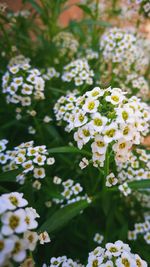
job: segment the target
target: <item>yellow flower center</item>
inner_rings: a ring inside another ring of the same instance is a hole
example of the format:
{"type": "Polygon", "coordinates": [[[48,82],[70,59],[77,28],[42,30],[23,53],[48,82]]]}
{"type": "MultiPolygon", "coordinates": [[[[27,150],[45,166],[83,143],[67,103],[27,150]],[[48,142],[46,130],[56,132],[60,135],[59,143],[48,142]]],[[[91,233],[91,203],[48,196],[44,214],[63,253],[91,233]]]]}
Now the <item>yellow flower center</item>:
{"type": "Polygon", "coordinates": [[[127,135],[129,133],[129,129],[128,126],[126,126],[123,131],[123,135],[127,135]]]}
{"type": "Polygon", "coordinates": [[[88,104],[88,108],[89,110],[93,110],[95,106],[95,103],[93,102],[89,102],[88,104]]]}
{"type": "Polygon", "coordinates": [[[10,196],[9,199],[12,204],[16,206],[18,205],[18,199],[14,196],[10,196]]]}
{"type": "Polygon", "coordinates": [[[101,119],[97,118],[94,119],[94,124],[97,126],[101,126],[103,124],[101,119]]]}
{"type": "Polygon", "coordinates": [[[12,215],[9,220],[9,224],[10,228],[14,230],[18,225],[19,227],[20,218],[18,216],[14,215],[12,215]]]}
{"type": "Polygon", "coordinates": [[[90,137],[90,134],[89,130],[84,129],[82,132],[83,132],[84,136],[88,137],[89,135],[90,137]]]}
{"type": "Polygon", "coordinates": [[[111,129],[107,131],[106,130],[106,135],[109,137],[113,137],[116,131],[115,129],[111,129]]]}
{"type": "Polygon", "coordinates": [[[123,119],[126,120],[127,120],[129,116],[127,112],[125,111],[123,111],[122,114],[123,119]]]}
{"type": "Polygon", "coordinates": [[[79,116],[79,121],[82,122],[84,121],[84,117],[81,113],[79,116]]]}
{"type": "Polygon", "coordinates": [[[130,263],[129,263],[128,259],[124,259],[126,258],[122,259],[122,265],[123,263],[125,267],[130,267],[130,263]]]}
{"type": "Polygon", "coordinates": [[[18,242],[16,242],[14,248],[12,252],[14,254],[18,254],[16,253],[20,252],[21,248],[21,244],[18,242]]]}
{"type": "Polygon", "coordinates": [[[120,149],[124,149],[126,147],[126,143],[121,143],[119,146],[120,149]]]}
{"type": "Polygon", "coordinates": [[[1,239],[0,241],[0,250],[1,252],[4,248],[4,243],[1,239]]]}
{"type": "Polygon", "coordinates": [[[119,100],[119,97],[114,95],[110,97],[112,98],[111,99],[116,102],[120,101],[119,100]]]}
{"type": "Polygon", "coordinates": [[[92,264],[92,267],[98,267],[98,260],[94,260],[92,264]]]}
{"type": "Polygon", "coordinates": [[[94,91],[92,94],[93,98],[94,97],[100,94],[99,93],[98,91],[94,91]]]}
{"type": "Polygon", "coordinates": [[[98,147],[104,147],[105,145],[104,146],[104,142],[100,141],[97,141],[96,143],[98,147]]]}

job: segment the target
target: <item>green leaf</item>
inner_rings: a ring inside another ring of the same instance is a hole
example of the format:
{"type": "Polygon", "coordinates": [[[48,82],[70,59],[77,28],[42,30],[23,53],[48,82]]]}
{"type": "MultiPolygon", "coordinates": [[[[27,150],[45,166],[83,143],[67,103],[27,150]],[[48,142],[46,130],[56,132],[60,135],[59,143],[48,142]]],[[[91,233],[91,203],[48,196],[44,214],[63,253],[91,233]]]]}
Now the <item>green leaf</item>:
{"type": "Polygon", "coordinates": [[[84,21],[83,19],[81,23],[83,24],[92,25],[97,25],[103,27],[112,27],[112,26],[109,22],[103,21],[99,20],[101,21],[98,21],[90,19],[85,19],[84,21]]]}
{"type": "Polygon", "coordinates": [[[18,170],[13,170],[1,173],[0,174],[0,182],[16,182],[16,176],[20,173],[20,169],[16,169],[18,170]]]}
{"type": "Polygon", "coordinates": [[[48,149],[48,152],[53,154],[54,152],[54,154],[57,153],[72,153],[83,154],[89,156],[91,156],[91,153],[85,150],[80,150],[77,148],[73,146],[61,146],[63,147],[59,147],[48,149]]]}
{"type": "Polygon", "coordinates": [[[93,17],[93,15],[91,9],[86,5],[81,4],[77,4],[78,7],[81,8],[84,12],[92,17],[93,17]]]}
{"type": "Polygon", "coordinates": [[[50,233],[59,229],[69,222],[72,219],[76,216],[83,210],[89,206],[89,204],[86,200],[82,200],[82,201],[77,202],[64,207],[58,210],[49,218],[44,223],[41,227],[40,226],[39,232],[46,231],[49,233],[50,233]]]}
{"type": "Polygon", "coordinates": [[[131,189],[149,189],[150,187],[150,179],[142,179],[144,180],[129,182],[128,185],[131,189]]]}
{"type": "Polygon", "coordinates": [[[40,14],[42,14],[42,8],[35,2],[37,1],[31,0],[25,0],[22,2],[30,2],[34,9],[40,14]]]}

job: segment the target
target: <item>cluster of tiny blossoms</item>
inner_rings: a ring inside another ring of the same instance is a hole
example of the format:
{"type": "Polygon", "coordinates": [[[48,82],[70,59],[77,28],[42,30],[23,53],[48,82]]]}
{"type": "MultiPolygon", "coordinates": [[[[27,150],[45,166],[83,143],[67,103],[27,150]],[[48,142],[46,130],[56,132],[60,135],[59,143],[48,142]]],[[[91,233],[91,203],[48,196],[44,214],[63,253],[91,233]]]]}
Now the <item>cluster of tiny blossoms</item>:
{"type": "Polygon", "coordinates": [[[53,39],[53,41],[58,49],[59,49],[59,55],[62,56],[69,55],[67,56],[71,57],[77,52],[79,44],[77,40],[75,38],[73,34],[69,32],[61,32],[57,34],[53,39]]]}
{"type": "Polygon", "coordinates": [[[141,102],[141,100],[136,97],[126,98],[125,93],[124,94],[120,88],[108,88],[104,90],[96,87],[92,90],[87,92],[81,96],[77,96],[75,92],[69,93],[65,96],[60,97],[54,107],[54,113],[55,111],[57,121],[67,123],[66,131],[75,130],[74,139],[77,143],[79,149],[82,149],[83,146],[90,142],[92,151],[92,159],[95,166],[103,166],[107,149],[110,145],[115,153],[115,160],[123,162],[128,160],[131,152],[131,148],[133,144],[139,144],[141,140],[142,135],[148,133],[149,108],[146,104],[141,102]]]}
{"type": "Polygon", "coordinates": [[[14,58],[10,61],[8,65],[8,69],[2,78],[2,92],[6,95],[6,99],[7,103],[12,103],[16,105],[18,105],[18,104],[23,107],[28,107],[32,105],[34,100],[42,100],[45,98],[44,93],[45,82],[39,70],[35,68],[32,68],[30,64],[29,63],[29,59],[27,59],[22,56],[17,56],[19,57],[14,58]]]}
{"type": "Polygon", "coordinates": [[[26,199],[23,198],[23,194],[16,192],[1,195],[0,200],[0,225],[1,223],[0,230],[0,266],[5,266],[9,260],[16,262],[22,262],[26,257],[28,250],[32,252],[35,248],[39,238],[38,233],[32,230],[37,228],[38,224],[36,220],[39,216],[36,212],[36,210],[30,207],[27,207],[28,203],[26,199]]]}
{"type": "Polygon", "coordinates": [[[50,80],[54,78],[58,78],[60,75],[60,73],[56,71],[57,70],[53,67],[50,67],[46,69],[46,73],[44,75],[43,73],[43,78],[46,80],[50,80]]]}
{"type": "Polygon", "coordinates": [[[134,65],[134,67],[135,71],[139,71],[139,72],[144,69],[148,66],[149,61],[144,52],[142,48],[143,47],[138,46],[137,42],[138,40],[134,34],[124,30],[117,28],[110,28],[112,29],[106,31],[100,40],[100,49],[102,52],[104,59],[107,63],[113,63],[115,68],[122,68],[125,70],[129,71],[132,65],[132,69],[134,65]]]}
{"type": "Polygon", "coordinates": [[[66,257],[67,256],[62,256],[58,257],[52,257],[50,260],[50,264],[46,265],[48,264],[43,264],[42,267],[85,267],[82,264],[78,263],[78,262],[66,257]]]}
{"type": "Polygon", "coordinates": [[[144,217],[144,221],[143,223],[139,222],[141,223],[135,223],[134,228],[134,230],[130,231],[128,231],[128,239],[131,240],[135,240],[139,237],[143,237],[146,243],[149,244],[150,244],[150,215],[145,215],[144,217]]]}
{"type": "Polygon", "coordinates": [[[81,200],[87,200],[88,203],[92,202],[91,201],[91,199],[86,195],[82,195],[84,196],[79,195],[83,190],[82,186],[78,183],[73,183],[75,182],[71,179],[65,180],[67,181],[61,181],[63,180],[59,177],[55,176],[53,180],[54,183],[63,187],[63,189],[61,193],[62,198],[60,199],[53,199],[53,202],[57,204],[61,204],[61,207],[65,207],[64,206],[69,204],[74,203],[81,200]]]}
{"type": "Polygon", "coordinates": [[[148,266],[146,262],[140,258],[141,257],[137,254],[135,254],[131,253],[131,250],[128,244],[126,244],[119,240],[114,243],[107,243],[105,246],[105,248],[99,247],[98,247],[93,251],[89,253],[88,262],[87,266],[85,267],[99,267],[97,266],[106,267],[122,267],[126,266],[127,267],[131,266],[140,267],[138,266],[146,267],[148,266]]]}
{"type": "Polygon", "coordinates": [[[122,182],[139,180],[146,179],[150,179],[150,156],[145,149],[141,149],[137,148],[133,150],[132,151],[128,160],[127,162],[117,163],[117,168],[118,174],[117,178],[118,178],[120,184],[122,184],[122,182]]]}
{"type": "Polygon", "coordinates": [[[20,174],[17,175],[16,179],[20,184],[24,184],[25,181],[28,177],[28,179],[32,178],[37,179],[35,180],[34,181],[33,186],[36,187],[37,182],[40,188],[40,183],[41,182],[37,181],[39,178],[40,180],[46,177],[46,167],[49,165],[53,165],[55,161],[56,160],[52,157],[48,157],[48,152],[45,145],[39,146],[34,146],[34,142],[30,140],[30,142],[23,143],[18,146],[14,147],[14,149],[12,150],[6,150],[1,156],[1,164],[5,166],[2,167],[3,171],[7,171],[16,169],[20,168],[20,174]]]}
{"type": "Polygon", "coordinates": [[[62,76],[62,80],[65,82],[74,82],[75,85],[78,86],[85,84],[92,85],[93,83],[93,78],[94,74],[93,70],[91,70],[87,60],[84,58],[82,59],[78,59],[74,61],[73,61],[64,67],[64,71],[62,76]]]}
{"type": "Polygon", "coordinates": [[[131,95],[136,95],[144,100],[147,100],[150,94],[150,90],[148,82],[145,78],[144,76],[139,76],[138,74],[134,73],[127,75],[125,80],[121,82],[121,80],[119,81],[120,85],[123,90],[128,92],[131,95]]]}

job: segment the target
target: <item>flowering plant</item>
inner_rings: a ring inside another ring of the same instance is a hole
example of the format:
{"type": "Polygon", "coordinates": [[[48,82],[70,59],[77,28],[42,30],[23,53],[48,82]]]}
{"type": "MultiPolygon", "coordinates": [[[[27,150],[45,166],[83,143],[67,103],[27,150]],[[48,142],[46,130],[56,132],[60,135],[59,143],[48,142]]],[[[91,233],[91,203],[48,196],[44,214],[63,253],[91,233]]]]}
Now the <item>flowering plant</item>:
{"type": "Polygon", "coordinates": [[[0,118],[1,122],[0,143],[0,266],[29,267],[58,267],[117,267],[147,267],[150,263],[149,247],[150,243],[150,156],[149,149],[146,143],[149,137],[150,108],[150,41],[148,35],[148,21],[149,3],[145,0],[130,1],[118,0],[81,0],[75,1],[61,0],[22,0],[22,9],[11,11],[11,4],[0,3],[0,59],[1,63],[0,74],[0,87],[1,91],[0,104],[0,118]],[[72,17],[68,23],[68,16],[72,17]]]}

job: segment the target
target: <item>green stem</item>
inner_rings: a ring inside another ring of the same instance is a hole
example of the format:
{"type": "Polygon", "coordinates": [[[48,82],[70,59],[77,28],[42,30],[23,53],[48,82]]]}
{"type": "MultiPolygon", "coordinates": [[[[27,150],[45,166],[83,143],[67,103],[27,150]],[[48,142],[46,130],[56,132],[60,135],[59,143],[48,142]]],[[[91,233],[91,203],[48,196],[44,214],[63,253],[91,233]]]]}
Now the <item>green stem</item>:
{"type": "Polygon", "coordinates": [[[105,177],[109,174],[109,148],[108,146],[105,157],[104,169],[104,173],[105,177]]]}

